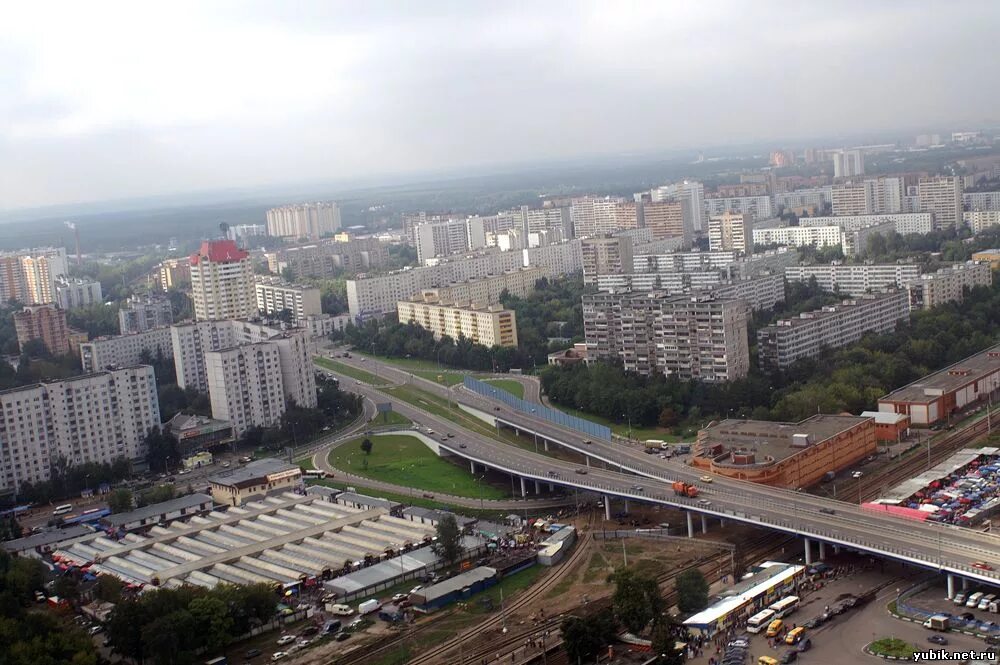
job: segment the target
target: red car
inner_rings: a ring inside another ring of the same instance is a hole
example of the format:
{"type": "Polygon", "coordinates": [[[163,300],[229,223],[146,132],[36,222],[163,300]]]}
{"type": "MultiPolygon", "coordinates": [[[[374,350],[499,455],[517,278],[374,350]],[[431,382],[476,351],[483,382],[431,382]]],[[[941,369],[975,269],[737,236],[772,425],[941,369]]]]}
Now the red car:
{"type": "Polygon", "coordinates": [[[990,571],[994,570],[993,566],[983,562],[979,561],[970,564],[975,568],[990,571]]]}

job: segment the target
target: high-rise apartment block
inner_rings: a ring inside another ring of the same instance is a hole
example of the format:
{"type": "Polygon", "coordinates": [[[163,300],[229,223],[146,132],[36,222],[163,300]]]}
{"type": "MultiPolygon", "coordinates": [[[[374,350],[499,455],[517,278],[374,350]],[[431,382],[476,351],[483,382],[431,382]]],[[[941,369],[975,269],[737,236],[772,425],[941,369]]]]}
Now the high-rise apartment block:
{"type": "Polygon", "coordinates": [[[771,196],[752,196],[750,197],[712,197],[704,199],[704,214],[709,217],[722,215],[726,213],[743,214],[749,214],[753,220],[762,220],[774,217],[771,196]]]}
{"type": "Polygon", "coordinates": [[[781,320],[758,331],[758,354],[762,366],[774,368],[788,367],[799,359],[818,355],[825,350],[842,347],[858,340],[867,333],[881,334],[895,330],[900,321],[909,319],[909,301],[905,290],[876,294],[868,294],[814,311],[800,314],[798,318],[781,320]]]}
{"type": "Polygon", "coordinates": [[[385,266],[388,262],[388,252],[386,244],[374,238],[365,238],[342,241],[333,240],[309,245],[285,248],[265,254],[270,272],[281,275],[287,270],[291,271],[296,278],[321,278],[333,276],[341,272],[356,273],[385,266]]]}
{"type": "Polygon", "coordinates": [[[865,167],[864,156],[861,150],[842,150],[837,152],[833,153],[834,171],[834,176],[838,178],[864,175],[865,167]]]}
{"type": "Polygon", "coordinates": [[[670,295],[685,294],[701,292],[710,293],[721,299],[740,299],[746,301],[752,312],[774,308],[777,303],[785,299],[784,280],[782,274],[761,274],[747,277],[727,278],[724,271],[719,271],[658,273],[638,273],[601,276],[598,280],[598,290],[610,292],[637,292],[662,291],[670,295]]]}
{"type": "Polygon", "coordinates": [[[832,187],[825,187],[801,189],[788,192],[776,193],[774,197],[774,203],[776,207],[801,215],[807,212],[812,214],[822,212],[832,201],[832,187]]]}
{"type": "Polygon", "coordinates": [[[834,185],[831,190],[832,198],[832,211],[834,216],[853,215],[867,215],[873,212],[869,204],[868,190],[863,182],[834,185]]]}
{"type": "Polygon", "coordinates": [[[208,351],[204,354],[206,374],[213,418],[231,423],[234,435],[239,436],[252,427],[270,427],[277,426],[286,407],[283,391],[279,352],[276,346],[265,343],[253,343],[216,351],[208,351]]]}
{"type": "Polygon", "coordinates": [[[864,228],[891,222],[894,226],[894,230],[901,235],[912,234],[927,234],[934,230],[934,214],[929,212],[917,212],[915,213],[873,214],[838,216],[805,217],[799,218],[799,226],[838,226],[846,231],[854,231],[864,228]]]}
{"type": "Polygon", "coordinates": [[[962,222],[962,211],[963,199],[961,178],[956,176],[936,176],[938,177],[920,178],[918,185],[918,196],[922,212],[934,212],[936,228],[941,229],[957,229],[962,222]]]}
{"type": "Polygon", "coordinates": [[[146,354],[153,359],[160,357],[167,359],[173,358],[173,353],[171,329],[168,325],[114,336],[99,337],[79,344],[81,365],[84,372],[94,372],[108,369],[141,364],[146,354]]]}
{"type": "Polygon", "coordinates": [[[56,302],[56,278],[69,274],[65,248],[39,248],[0,254],[0,297],[5,303],[13,300],[26,305],[43,304],[56,302]]]}
{"type": "Polygon", "coordinates": [[[150,294],[144,296],[138,295],[130,296],[119,310],[119,327],[121,335],[126,335],[167,326],[173,323],[172,303],[168,298],[150,294]]]}
{"type": "Polygon", "coordinates": [[[905,177],[899,176],[880,176],[865,180],[869,202],[869,209],[872,214],[891,214],[903,212],[906,189],[905,177]]]}
{"type": "Polygon", "coordinates": [[[322,314],[320,288],[286,283],[281,278],[257,276],[255,286],[257,308],[264,315],[276,315],[286,310],[291,312],[293,321],[298,322],[309,316],[322,314]]]}
{"type": "Polygon", "coordinates": [[[624,198],[607,196],[603,197],[588,196],[573,199],[570,209],[574,230],[574,235],[579,238],[602,235],[626,228],[637,228],[637,223],[634,202],[628,202],[624,198]]]}
{"type": "Polygon", "coordinates": [[[639,202],[638,207],[642,226],[652,231],[653,240],[676,237],[682,237],[687,245],[691,243],[693,232],[691,225],[690,201],[687,197],[678,200],[657,202],[647,201],[639,202]]]}
{"type": "Polygon", "coordinates": [[[744,300],[722,300],[709,295],[675,296],[656,291],[645,293],[598,293],[583,296],[583,312],[588,358],[623,362],[626,370],[644,374],[661,373],[681,378],[716,382],[733,380],[745,376],[749,370],[749,355],[747,337],[749,307],[744,300]]]}
{"type": "Polygon", "coordinates": [[[926,309],[950,302],[963,302],[965,290],[992,284],[992,270],[989,264],[971,261],[939,269],[935,272],[924,274],[905,284],[911,309],[926,309]]]}
{"type": "Polygon", "coordinates": [[[331,235],[341,229],[341,217],[338,205],[334,202],[319,202],[284,206],[270,209],[266,213],[267,234],[271,236],[294,239],[305,238],[316,240],[326,235],[331,235]]]}
{"type": "Polygon", "coordinates": [[[598,276],[613,274],[621,274],[629,272],[633,259],[633,245],[631,237],[624,235],[606,235],[597,237],[590,237],[583,239],[581,248],[583,265],[584,284],[596,284],[598,276]]]}
{"type": "Polygon", "coordinates": [[[231,226],[227,229],[227,238],[233,241],[242,247],[246,247],[249,238],[256,237],[267,236],[267,226],[258,224],[244,224],[231,226]]]}
{"type": "Polygon", "coordinates": [[[120,458],[138,460],[146,455],[145,438],[150,430],[160,426],[160,417],[154,373],[151,366],[135,366],[108,372],[95,373],[11,389],[0,392],[0,439],[5,443],[0,449],[0,491],[17,493],[24,484],[49,480],[51,467],[61,458],[75,465],[86,462],[109,463],[120,458]]]}
{"type": "Polygon", "coordinates": [[[708,235],[710,251],[733,251],[743,254],[752,254],[753,248],[752,219],[749,213],[724,213],[709,217],[708,235]]]}
{"type": "Polygon", "coordinates": [[[244,319],[253,318],[257,311],[253,269],[248,253],[240,248],[231,240],[204,241],[198,252],[190,256],[192,293],[196,320],[244,319]]]}
{"type": "Polygon", "coordinates": [[[920,277],[920,266],[916,264],[849,264],[833,263],[828,265],[790,266],[784,269],[785,279],[790,282],[808,282],[816,278],[817,285],[825,291],[841,293],[852,296],[860,296],[866,293],[879,292],[889,289],[903,289],[906,283],[920,277]]]}
{"type": "Polygon", "coordinates": [[[972,211],[1000,211],[1000,191],[995,191],[991,192],[976,192],[964,193],[962,196],[963,204],[972,211]]]}
{"type": "Polygon", "coordinates": [[[185,287],[191,283],[191,265],[188,257],[163,260],[159,267],[159,283],[163,291],[185,287]]]}
{"type": "Polygon", "coordinates": [[[66,310],[59,309],[53,304],[27,305],[22,311],[14,313],[13,317],[19,346],[22,351],[26,343],[36,339],[40,340],[48,352],[54,355],[61,355],[71,351],[69,343],[69,331],[66,318],[66,310]]]}
{"type": "Polygon", "coordinates": [[[461,338],[489,347],[499,346],[506,347],[517,347],[516,319],[514,311],[506,309],[500,305],[478,306],[465,303],[454,303],[440,300],[436,294],[428,293],[422,297],[398,302],[397,307],[399,322],[416,324],[434,333],[435,339],[447,336],[456,341],[461,338]]]}
{"type": "Polygon", "coordinates": [[[63,309],[79,308],[102,303],[102,288],[99,281],[86,279],[68,277],[64,276],[58,276],[55,282],[55,302],[63,309]]]}
{"type": "Polygon", "coordinates": [[[418,260],[421,265],[427,264],[430,259],[462,253],[471,250],[483,249],[486,245],[485,227],[480,217],[471,217],[466,219],[455,219],[437,222],[429,222],[418,225],[413,230],[418,260]]]}
{"type": "Polygon", "coordinates": [[[1000,210],[973,210],[975,211],[963,212],[963,224],[971,229],[974,233],[978,233],[987,228],[994,226],[1000,225],[1000,210]]]}
{"type": "Polygon", "coordinates": [[[686,224],[694,233],[704,232],[705,226],[705,201],[704,184],[694,181],[685,181],[666,185],[653,189],[650,193],[652,202],[676,202],[687,201],[687,206],[684,210],[687,215],[686,224]]]}

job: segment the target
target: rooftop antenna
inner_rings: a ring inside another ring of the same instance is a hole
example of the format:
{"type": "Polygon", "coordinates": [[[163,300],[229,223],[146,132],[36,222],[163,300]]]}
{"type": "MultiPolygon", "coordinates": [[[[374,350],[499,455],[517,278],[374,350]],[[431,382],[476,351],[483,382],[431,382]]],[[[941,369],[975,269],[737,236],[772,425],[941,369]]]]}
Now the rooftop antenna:
{"type": "Polygon", "coordinates": [[[74,221],[65,221],[63,225],[74,231],[77,262],[78,267],[82,265],[82,259],[79,234],[77,226],[74,221]]]}

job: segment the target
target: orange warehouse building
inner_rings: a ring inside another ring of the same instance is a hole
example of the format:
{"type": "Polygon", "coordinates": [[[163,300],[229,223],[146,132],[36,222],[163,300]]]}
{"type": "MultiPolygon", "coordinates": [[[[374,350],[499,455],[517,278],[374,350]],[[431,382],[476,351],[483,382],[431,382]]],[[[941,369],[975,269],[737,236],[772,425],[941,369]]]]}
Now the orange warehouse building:
{"type": "Polygon", "coordinates": [[[844,415],[817,415],[797,423],[728,419],[711,425],[699,431],[692,461],[693,466],[727,477],[790,489],[810,486],[820,481],[827,472],[843,470],[877,451],[875,418],[844,415]]]}

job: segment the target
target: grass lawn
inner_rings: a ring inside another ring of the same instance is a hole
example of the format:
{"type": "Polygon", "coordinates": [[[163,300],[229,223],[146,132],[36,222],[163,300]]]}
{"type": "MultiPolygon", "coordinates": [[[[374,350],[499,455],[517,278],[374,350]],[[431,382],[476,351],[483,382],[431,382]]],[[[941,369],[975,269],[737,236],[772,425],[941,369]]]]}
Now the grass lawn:
{"type": "Polygon", "coordinates": [[[444,371],[439,372],[431,370],[410,370],[412,374],[445,386],[453,386],[462,383],[465,375],[459,373],[444,371]]]}
{"type": "MultiPolygon", "coordinates": [[[[602,417],[575,409],[561,405],[553,406],[562,412],[572,415],[600,424],[610,427],[614,433],[623,436],[629,436],[629,428],[628,423],[617,423],[602,417]]],[[[681,437],[673,434],[668,430],[656,427],[645,428],[634,426],[631,429],[632,438],[639,440],[656,439],[668,442],[679,442],[685,440],[681,437]]],[[[691,437],[695,435],[696,431],[692,430],[691,437]]]]}
{"type": "Polygon", "coordinates": [[[312,456],[308,456],[300,459],[296,461],[297,465],[304,470],[316,470],[312,460],[312,456]]]}
{"type": "MultiPolygon", "coordinates": [[[[469,508],[422,497],[414,489],[414,495],[399,494],[376,489],[358,487],[358,492],[365,495],[383,498],[410,506],[417,506],[426,508],[444,510],[468,516],[472,516],[501,522],[512,510],[483,510],[469,508]]],[[[350,483],[329,479],[309,479],[306,484],[313,485],[321,485],[342,490],[346,490],[350,483]]]]}
{"type": "Polygon", "coordinates": [[[317,356],[313,360],[319,366],[372,385],[387,385],[389,381],[365,371],[353,367],[330,359],[317,356]]]}
{"type": "Polygon", "coordinates": [[[869,646],[869,650],[876,654],[884,656],[894,656],[898,658],[903,658],[910,659],[917,648],[903,640],[896,638],[883,638],[872,642],[869,646]]]}
{"type": "Polygon", "coordinates": [[[371,454],[366,456],[360,447],[362,436],[341,445],[330,452],[329,460],[331,465],[356,475],[429,492],[437,492],[472,498],[497,499],[507,498],[509,493],[488,484],[478,482],[467,470],[444,460],[436,455],[417,438],[406,435],[382,435],[371,437],[373,445],[371,454]]]}
{"type": "Polygon", "coordinates": [[[394,411],[391,411],[378,414],[370,421],[373,426],[390,425],[409,425],[413,422],[408,418],[394,411]]]}
{"type": "Polygon", "coordinates": [[[390,393],[402,400],[440,417],[456,422],[466,428],[488,436],[496,437],[494,428],[477,418],[463,412],[455,407],[451,407],[446,399],[423,391],[411,385],[404,385],[386,389],[390,393]]]}
{"type": "Polygon", "coordinates": [[[485,381],[488,383],[508,392],[521,399],[524,399],[524,385],[517,381],[512,379],[493,379],[485,381]]]}

